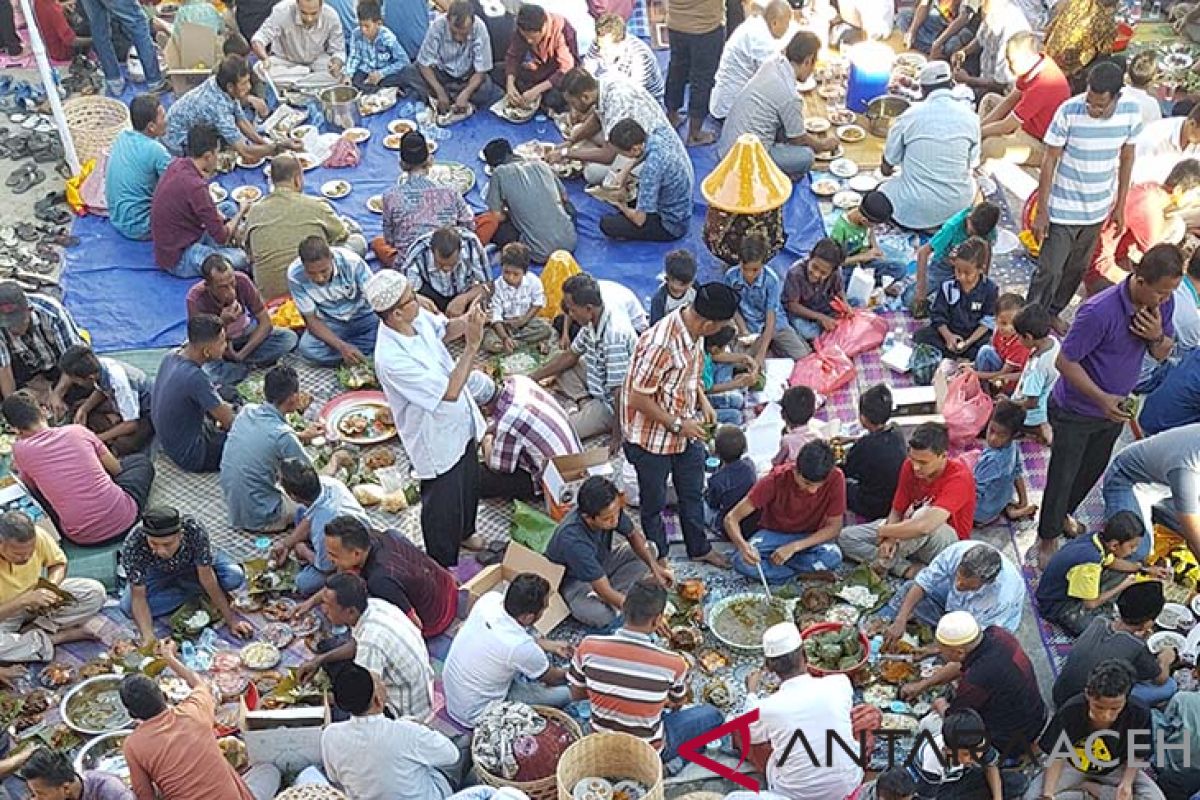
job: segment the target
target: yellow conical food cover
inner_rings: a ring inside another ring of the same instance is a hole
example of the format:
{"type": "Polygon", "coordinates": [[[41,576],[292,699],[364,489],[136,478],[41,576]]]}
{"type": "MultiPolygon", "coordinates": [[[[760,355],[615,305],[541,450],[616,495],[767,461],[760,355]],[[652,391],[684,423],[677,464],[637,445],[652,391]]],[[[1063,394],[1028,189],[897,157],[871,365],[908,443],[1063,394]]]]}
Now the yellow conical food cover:
{"type": "Polygon", "coordinates": [[[703,195],[710,205],[723,211],[745,214],[762,213],[782,206],[790,197],[793,187],[792,182],[773,161],[759,138],[753,134],[742,134],[737,140],[726,156],[704,180],[701,187],[703,195]]]}

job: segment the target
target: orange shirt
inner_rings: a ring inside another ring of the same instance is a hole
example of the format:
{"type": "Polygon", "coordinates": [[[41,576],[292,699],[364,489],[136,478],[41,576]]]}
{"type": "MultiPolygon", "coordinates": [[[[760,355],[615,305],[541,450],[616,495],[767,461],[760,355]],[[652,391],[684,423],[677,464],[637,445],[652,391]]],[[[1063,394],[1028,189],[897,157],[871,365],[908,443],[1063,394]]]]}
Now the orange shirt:
{"type": "Polygon", "coordinates": [[[156,794],[164,800],[255,800],[248,788],[221,753],[213,733],[215,701],[209,689],[201,687],[190,694],[184,701],[141,723],[126,740],[123,749],[129,769],[132,787],[138,800],[155,800],[156,794]]]}

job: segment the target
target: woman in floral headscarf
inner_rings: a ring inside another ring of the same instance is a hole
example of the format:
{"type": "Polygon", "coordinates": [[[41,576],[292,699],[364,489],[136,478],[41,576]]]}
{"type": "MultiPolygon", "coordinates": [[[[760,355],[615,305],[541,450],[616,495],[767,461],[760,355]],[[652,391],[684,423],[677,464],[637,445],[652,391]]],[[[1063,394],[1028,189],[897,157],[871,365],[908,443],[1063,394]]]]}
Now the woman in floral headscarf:
{"type": "Polygon", "coordinates": [[[1043,52],[1057,64],[1068,78],[1075,82],[1095,60],[1112,54],[1117,34],[1116,12],[1118,4],[1117,0],[1061,0],[1054,15],[1046,27],[1043,52]]]}

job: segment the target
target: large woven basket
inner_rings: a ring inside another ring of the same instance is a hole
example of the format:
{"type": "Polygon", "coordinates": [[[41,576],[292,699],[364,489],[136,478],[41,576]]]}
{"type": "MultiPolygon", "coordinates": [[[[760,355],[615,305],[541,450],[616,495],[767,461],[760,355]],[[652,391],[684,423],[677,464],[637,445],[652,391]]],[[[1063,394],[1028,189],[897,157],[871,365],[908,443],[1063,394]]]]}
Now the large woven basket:
{"type": "Polygon", "coordinates": [[[567,749],[560,759],[557,771],[558,800],[572,800],[572,789],[582,778],[597,777],[616,782],[627,779],[636,781],[649,788],[643,800],[664,800],[663,771],[660,755],[646,742],[629,734],[619,733],[596,733],[583,738],[567,749]]]}
{"type": "MultiPolygon", "coordinates": [[[[477,775],[482,783],[496,788],[511,787],[524,793],[532,800],[557,800],[557,776],[553,774],[539,780],[524,782],[512,781],[491,773],[479,765],[474,749],[474,742],[472,742],[472,757],[477,775]]],[[[536,705],[532,707],[542,716],[548,720],[558,722],[572,734],[578,743],[583,736],[577,723],[565,713],[550,707],[536,705]]]]}
{"type": "Polygon", "coordinates": [[[127,108],[120,100],[99,96],[85,96],[71,99],[64,104],[63,108],[68,128],[81,164],[91,159],[99,157],[102,152],[109,148],[121,132],[130,127],[130,116],[127,108]]]}

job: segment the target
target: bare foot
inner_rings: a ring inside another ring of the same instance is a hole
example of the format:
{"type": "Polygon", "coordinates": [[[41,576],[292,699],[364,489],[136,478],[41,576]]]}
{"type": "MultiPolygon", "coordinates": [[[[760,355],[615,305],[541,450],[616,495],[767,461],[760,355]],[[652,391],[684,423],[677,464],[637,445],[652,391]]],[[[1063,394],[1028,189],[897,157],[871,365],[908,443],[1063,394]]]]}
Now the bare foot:
{"type": "Polygon", "coordinates": [[[1038,545],[1038,565],[1039,569],[1044,571],[1050,560],[1058,548],[1058,539],[1041,539],[1038,545]]]}
{"type": "Polygon", "coordinates": [[[701,556],[690,559],[695,562],[706,563],[713,566],[721,568],[729,568],[730,562],[728,558],[714,549],[710,549],[707,553],[701,556]]]}
{"type": "Polygon", "coordinates": [[[62,629],[50,635],[51,641],[55,646],[71,642],[97,640],[98,636],[93,632],[88,630],[81,626],[75,626],[62,629]]]}
{"type": "Polygon", "coordinates": [[[461,548],[470,551],[477,551],[485,549],[487,545],[483,537],[478,534],[473,534],[461,542],[461,548]]]}
{"type": "Polygon", "coordinates": [[[1034,504],[1030,504],[1022,507],[1010,505],[1006,507],[1004,513],[1007,518],[1012,521],[1027,519],[1032,517],[1037,513],[1038,507],[1034,504]]]}
{"type": "Polygon", "coordinates": [[[702,130],[697,132],[689,134],[687,144],[689,147],[704,146],[712,143],[716,141],[716,137],[714,133],[702,130]]]}
{"type": "Polygon", "coordinates": [[[1063,534],[1069,538],[1075,538],[1086,533],[1086,527],[1072,516],[1068,515],[1065,519],[1063,525],[1063,534]]]}
{"type": "Polygon", "coordinates": [[[678,128],[684,121],[684,117],[679,111],[672,111],[667,114],[669,122],[673,128],[678,128]]]}

